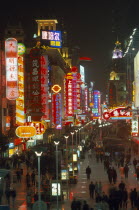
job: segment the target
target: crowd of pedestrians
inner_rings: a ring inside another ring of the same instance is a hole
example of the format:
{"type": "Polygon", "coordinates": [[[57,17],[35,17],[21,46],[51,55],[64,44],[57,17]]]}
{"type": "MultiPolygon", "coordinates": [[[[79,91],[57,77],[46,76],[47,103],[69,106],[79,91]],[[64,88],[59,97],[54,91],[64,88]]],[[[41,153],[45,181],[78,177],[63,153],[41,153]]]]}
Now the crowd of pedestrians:
{"type": "MultiPolygon", "coordinates": [[[[129,205],[131,207],[130,208],[139,210],[139,190],[136,188],[131,189],[129,193],[128,188],[126,180],[128,180],[129,174],[129,169],[132,165],[133,166],[135,174],[137,177],[138,182],[139,180],[139,161],[135,157],[132,161],[131,156],[131,148],[130,148],[124,152],[120,152],[116,154],[112,154],[108,152],[100,151],[95,152],[96,161],[97,163],[101,162],[104,166],[104,170],[107,175],[109,184],[108,194],[103,191],[103,186],[101,181],[97,181],[91,180],[91,174],[93,174],[93,172],[90,167],[89,164],[86,168],[87,181],[90,181],[88,188],[90,199],[94,201],[93,203],[94,203],[93,207],[89,206],[85,200],[84,202],[88,205],[84,207],[82,202],[77,199],[74,198],[73,202],[71,204],[71,209],[74,210],[80,210],[84,209],[91,210],[89,209],[99,210],[97,209],[104,210],[112,210],[129,209],[129,205]],[[119,175],[117,174],[120,174],[121,181],[116,181],[120,179],[117,179],[119,175]]],[[[89,147],[88,154],[88,159],[92,159],[92,155],[89,147]]],[[[135,148],[134,154],[136,154],[136,150],[135,148]]]]}

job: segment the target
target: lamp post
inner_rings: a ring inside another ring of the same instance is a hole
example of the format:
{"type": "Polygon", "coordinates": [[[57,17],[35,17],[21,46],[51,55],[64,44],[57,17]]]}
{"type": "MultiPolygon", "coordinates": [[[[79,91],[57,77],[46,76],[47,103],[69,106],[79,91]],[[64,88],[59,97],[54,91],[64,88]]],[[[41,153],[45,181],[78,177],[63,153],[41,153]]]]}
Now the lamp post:
{"type": "Polygon", "coordinates": [[[67,199],[68,197],[68,174],[69,176],[68,167],[68,152],[67,141],[69,137],[68,135],[66,136],[65,134],[64,138],[66,139],[66,168],[67,172],[66,172],[67,186],[67,199]]]}
{"type": "Polygon", "coordinates": [[[77,129],[75,130],[76,134],[76,149],[77,147],[77,134],[78,130],[77,129]]]}
{"type": "Polygon", "coordinates": [[[37,154],[38,160],[38,196],[39,206],[39,210],[41,210],[41,205],[40,207],[41,203],[41,199],[40,188],[40,158],[42,154],[42,152],[39,152],[35,151],[36,156],[37,154]]]}
{"type": "MultiPolygon", "coordinates": [[[[68,171],[68,154],[67,141],[69,137],[70,136],[66,136],[65,134],[64,138],[66,139],[66,163],[67,173],[68,171]]],[[[68,178],[68,177],[67,176],[67,178],[68,178]]]]}
{"type": "Polygon", "coordinates": [[[56,148],[56,175],[57,189],[57,210],[59,209],[58,206],[58,145],[60,141],[57,139],[54,141],[56,148]]]}
{"type": "MultiPolygon", "coordinates": [[[[72,136],[72,162],[74,165],[73,158],[73,138],[74,132],[70,132],[72,136]]],[[[74,175],[74,166],[72,164],[73,173],[73,177],[74,175]]]]}

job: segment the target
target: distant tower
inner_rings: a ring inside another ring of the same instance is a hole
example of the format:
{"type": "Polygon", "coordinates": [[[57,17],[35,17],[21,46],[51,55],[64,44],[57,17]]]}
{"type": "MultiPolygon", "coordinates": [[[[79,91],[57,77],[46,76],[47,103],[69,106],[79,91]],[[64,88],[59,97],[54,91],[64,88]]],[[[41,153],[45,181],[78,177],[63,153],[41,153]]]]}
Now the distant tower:
{"type": "Polygon", "coordinates": [[[115,44],[115,49],[114,47],[112,58],[115,59],[122,58],[123,57],[123,53],[121,47],[121,43],[117,40],[115,44]]]}

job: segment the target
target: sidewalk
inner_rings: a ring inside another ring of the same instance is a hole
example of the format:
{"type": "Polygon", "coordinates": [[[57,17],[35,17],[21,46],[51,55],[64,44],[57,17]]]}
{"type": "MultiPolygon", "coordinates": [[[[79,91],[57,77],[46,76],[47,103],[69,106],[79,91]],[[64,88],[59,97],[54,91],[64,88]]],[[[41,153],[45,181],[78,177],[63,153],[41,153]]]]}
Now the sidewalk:
{"type": "MultiPolygon", "coordinates": [[[[75,197],[78,199],[82,200],[86,200],[90,207],[94,207],[95,202],[94,201],[93,199],[90,199],[89,192],[89,187],[90,181],[93,181],[93,182],[100,181],[102,182],[102,187],[103,185],[102,191],[104,191],[107,195],[110,185],[108,179],[107,174],[104,170],[104,168],[103,163],[99,162],[100,163],[97,163],[95,157],[95,153],[93,152],[92,158],[89,158],[88,160],[88,155],[86,152],[85,159],[79,163],[79,168],[78,183],[74,185],[69,185],[69,199],[64,201],[64,203],[60,205],[58,206],[60,206],[59,210],[61,209],[64,210],[70,210],[71,208],[70,209],[72,198],[70,201],[70,198],[75,197]],[[89,182],[87,179],[85,171],[86,171],[86,167],[89,165],[92,171],[90,180],[89,182]]],[[[127,180],[122,176],[122,178],[119,169],[114,165],[112,165],[116,168],[117,172],[117,182],[115,186],[118,186],[121,181],[121,177],[124,182],[129,193],[131,188],[135,188],[139,189],[139,184],[137,181],[135,176],[134,175],[134,170],[132,164],[130,167],[129,176],[127,180]]],[[[54,203],[51,207],[51,210],[55,210],[56,209],[56,205],[54,203]]],[[[131,209],[130,202],[129,200],[128,205],[128,209],[131,209]]]]}
{"type": "MultiPolygon", "coordinates": [[[[92,158],[88,158],[88,154],[86,152],[85,159],[80,161],[78,165],[78,180],[77,184],[69,184],[68,193],[68,199],[65,195],[64,201],[60,202],[59,203],[59,210],[68,210],[72,209],[70,208],[73,197],[77,197],[75,198],[82,200],[80,201],[86,200],[90,207],[94,207],[95,202],[93,201],[95,200],[90,199],[89,192],[88,188],[89,188],[90,181],[94,182],[99,181],[103,182],[102,183],[103,187],[102,191],[104,191],[107,195],[108,193],[109,187],[111,186],[108,181],[107,173],[104,170],[104,168],[103,163],[99,162],[98,163],[96,162],[95,153],[93,152],[92,158]],[[91,170],[92,171],[90,180],[88,182],[85,171],[88,165],[90,166],[91,170]]],[[[26,199],[26,182],[25,178],[27,171],[26,166],[27,165],[23,164],[23,169],[22,182],[20,183],[14,183],[14,186],[16,190],[17,194],[16,199],[15,206],[13,207],[11,202],[10,209],[13,210],[27,210],[26,199]]],[[[139,184],[136,179],[134,175],[134,170],[132,165],[131,164],[129,173],[129,177],[126,181],[124,177],[122,177],[122,178],[126,184],[126,188],[127,188],[129,193],[131,188],[135,188],[139,189],[139,184]]],[[[118,174],[116,186],[121,182],[121,177],[119,169],[114,165],[117,171],[117,176],[118,174]]],[[[52,202],[50,209],[51,210],[56,210],[56,202],[52,202]]],[[[66,184],[62,186],[62,190],[65,194],[67,190],[67,189],[66,184]]],[[[4,194],[2,201],[2,204],[7,204],[4,194]]],[[[130,209],[130,202],[128,202],[128,209],[130,209]]],[[[32,189],[34,190],[33,186],[32,189]]],[[[29,207],[28,210],[30,210],[29,207]]]]}

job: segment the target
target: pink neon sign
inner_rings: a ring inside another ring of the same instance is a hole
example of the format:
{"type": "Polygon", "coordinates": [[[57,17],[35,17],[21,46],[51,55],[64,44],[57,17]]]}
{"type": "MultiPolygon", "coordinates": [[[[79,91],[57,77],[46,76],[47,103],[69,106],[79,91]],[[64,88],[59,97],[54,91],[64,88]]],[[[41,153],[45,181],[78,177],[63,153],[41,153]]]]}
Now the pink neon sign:
{"type": "Polygon", "coordinates": [[[17,40],[14,38],[7,38],[5,42],[5,50],[6,68],[6,95],[7,99],[12,100],[13,100],[17,99],[19,95],[18,86],[18,47],[17,40]]]}

